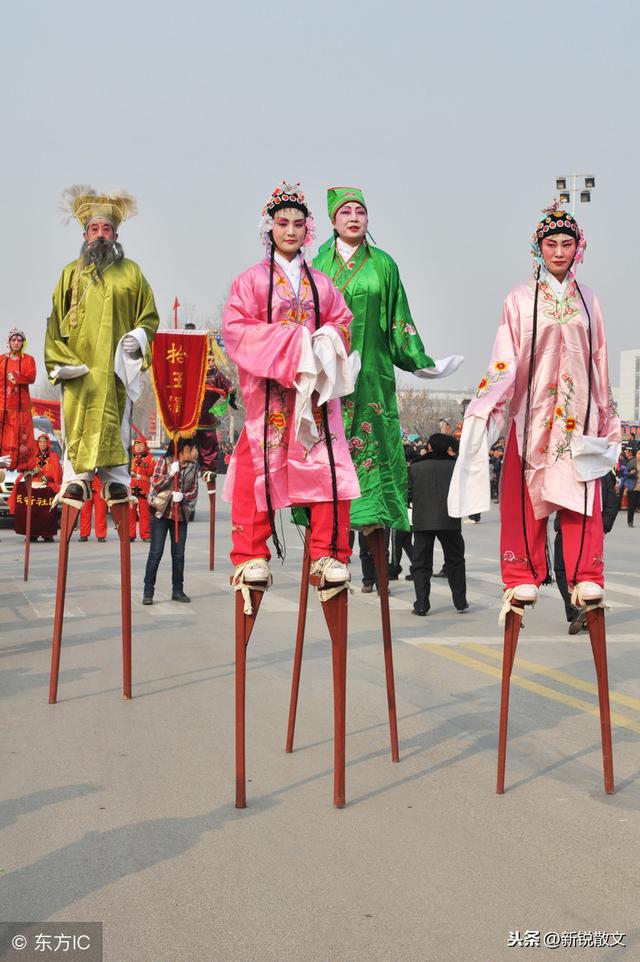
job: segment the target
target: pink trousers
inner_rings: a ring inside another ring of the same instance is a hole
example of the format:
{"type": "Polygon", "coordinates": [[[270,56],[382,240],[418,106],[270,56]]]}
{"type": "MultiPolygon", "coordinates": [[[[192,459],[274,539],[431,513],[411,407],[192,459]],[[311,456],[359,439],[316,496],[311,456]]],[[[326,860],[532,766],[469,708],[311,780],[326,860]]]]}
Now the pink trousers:
{"type": "MultiPolygon", "coordinates": [[[[528,564],[523,527],[521,493],[521,463],[514,432],[512,432],[507,445],[500,481],[500,499],[501,521],[500,551],[502,579],[506,589],[522,584],[541,584],[546,575],[546,542],[548,518],[536,519],[527,490],[525,490],[525,514],[529,554],[535,570],[535,577],[528,564]]],[[[576,582],[589,581],[604,586],[603,559],[604,538],[601,505],[601,484],[596,481],[592,516],[587,516],[581,553],[583,514],[562,508],[557,514],[562,534],[563,553],[568,583],[571,588],[576,582]]]]}
{"type": "MultiPolygon", "coordinates": [[[[232,502],[232,543],[231,562],[237,565],[253,558],[270,559],[271,555],[266,542],[271,535],[268,512],[257,510],[255,499],[255,475],[247,437],[243,430],[238,442],[236,453],[236,471],[232,502]]],[[[320,502],[309,505],[311,529],[310,556],[312,561],[332,554],[330,545],[333,526],[333,502],[320,502]]],[[[352,553],[349,543],[350,519],[350,501],[338,500],[338,511],[337,559],[347,564],[352,553]]]]}

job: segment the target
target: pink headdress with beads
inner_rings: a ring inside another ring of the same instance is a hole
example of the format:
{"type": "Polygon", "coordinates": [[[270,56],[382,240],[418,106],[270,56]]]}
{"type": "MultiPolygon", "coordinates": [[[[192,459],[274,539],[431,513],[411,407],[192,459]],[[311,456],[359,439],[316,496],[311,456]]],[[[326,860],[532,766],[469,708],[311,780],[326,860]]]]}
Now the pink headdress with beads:
{"type": "Polygon", "coordinates": [[[274,224],[273,217],[278,210],[293,208],[301,211],[306,219],[306,234],[303,244],[303,256],[314,241],[315,235],[315,222],[299,182],[295,184],[290,184],[284,180],[275,189],[262,210],[259,226],[260,238],[265,247],[266,253],[270,253],[272,241],[271,233],[274,224]]]}

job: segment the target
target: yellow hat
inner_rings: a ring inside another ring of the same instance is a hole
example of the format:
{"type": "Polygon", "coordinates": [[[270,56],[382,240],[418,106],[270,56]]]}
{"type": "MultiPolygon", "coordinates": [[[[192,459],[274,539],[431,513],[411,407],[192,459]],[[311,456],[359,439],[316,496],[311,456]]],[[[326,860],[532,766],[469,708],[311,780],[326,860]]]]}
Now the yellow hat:
{"type": "Polygon", "coordinates": [[[67,215],[66,220],[67,224],[74,217],[85,231],[90,221],[98,217],[108,220],[117,232],[121,223],[137,213],[137,202],[130,194],[123,190],[116,190],[100,193],[88,185],[74,185],[63,192],[61,208],[67,215]]]}

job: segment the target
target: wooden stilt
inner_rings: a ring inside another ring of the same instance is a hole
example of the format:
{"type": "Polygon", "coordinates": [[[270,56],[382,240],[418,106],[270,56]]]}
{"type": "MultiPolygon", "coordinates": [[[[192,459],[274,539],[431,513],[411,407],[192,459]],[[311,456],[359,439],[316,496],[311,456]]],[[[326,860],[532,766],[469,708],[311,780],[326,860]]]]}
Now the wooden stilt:
{"type": "Polygon", "coordinates": [[[304,547],[296,638],[288,724],[285,752],[292,753],[293,747],[301,669],[308,600],[309,577],[311,564],[310,555],[310,544],[311,532],[309,526],[305,530],[304,547]]]}
{"type": "Polygon", "coordinates": [[[587,623],[594,660],[597,680],[603,759],[604,781],[605,793],[610,794],[615,793],[612,750],[608,676],[606,646],[605,613],[603,608],[597,608],[587,612],[587,623]]]}
{"type": "Polygon", "coordinates": [[[130,507],[128,502],[122,502],[111,505],[111,512],[120,540],[122,627],[123,686],[123,698],[132,699],[132,659],[131,642],[132,638],[131,615],[131,562],[129,528],[130,507]]]}
{"type": "Polygon", "coordinates": [[[70,539],[81,509],[63,503],[61,521],[59,557],[55,609],[50,677],[49,704],[55,704],[57,700],[57,693],[66,590],[69,544],[70,539]]]}
{"type": "Polygon", "coordinates": [[[367,539],[376,570],[380,600],[381,615],[389,720],[392,762],[399,762],[399,755],[398,736],[393,661],[389,597],[387,554],[385,548],[383,528],[377,528],[368,534],[367,539]]]}
{"type": "Polygon", "coordinates": [[[215,530],[216,494],[216,476],[211,480],[206,482],[209,496],[209,506],[210,510],[209,515],[209,570],[214,572],[215,556],[215,530]]]}
{"type": "MultiPolygon", "coordinates": [[[[343,591],[326,601],[321,602],[323,612],[332,643],[332,654],[334,697],[334,781],[333,804],[340,809],[346,805],[345,774],[346,724],[346,679],[348,604],[348,590],[343,591]]],[[[319,576],[310,576],[310,583],[318,588],[320,582],[319,576]]]]}
{"type": "Polygon", "coordinates": [[[26,489],[26,525],[25,546],[24,561],[23,580],[28,582],[29,572],[30,548],[31,534],[32,508],[32,489],[33,475],[27,472],[24,477],[26,489]]]}
{"type": "Polygon", "coordinates": [[[235,591],[236,697],[235,717],[236,727],[236,808],[246,808],[246,770],[245,747],[245,713],[246,691],[246,651],[263,595],[263,591],[251,590],[252,614],[248,615],[244,614],[244,600],[241,591],[235,591]]]}
{"type": "Polygon", "coordinates": [[[504,791],[508,720],[510,681],[522,620],[522,616],[511,610],[506,615],[504,638],[501,698],[499,729],[499,737],[498,760],[496,793],[501,795],[504,791]]]}

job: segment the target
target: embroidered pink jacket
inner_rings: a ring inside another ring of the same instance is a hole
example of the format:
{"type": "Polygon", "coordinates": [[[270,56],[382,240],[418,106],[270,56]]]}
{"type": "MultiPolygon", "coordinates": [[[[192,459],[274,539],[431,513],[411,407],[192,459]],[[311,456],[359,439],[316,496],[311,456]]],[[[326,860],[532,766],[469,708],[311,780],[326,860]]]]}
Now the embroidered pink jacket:
{"type": "MultiPolygon", "coordinates": [[[[570,279],[563,301],[558,300],[548,284],[541,281],[538,294],[536,364],[531,396],[527,483],[536,518],[544,518],[561,506],[581,513],[584,509],[584,484],[578,480],[572,458],[571,441],[583,433],[616,443],[620,441],[620,423],[610,391],[606,342],[602,314],[595,294],[587,287],[580,285],[590,317],[593,357],[590,419],[585,432],[588,395],[589,321],[575,281],[570,279]]],[[[533,320],[534,280],[514,288],[507,296],[490,363],[465,414],[465,420],[476,418],[498,422],[507,417],[504,433],[506,439],[514,426],[519,451],[522,455],[533,320]]],[[[593,482],[588,482],[588,511],[590,515],[593,501],[593,482]]]]}
{"type": "MultiPolygon", "coordinates": [[[[294,437],[293,427],[296,392],[295,381],[299,368],[306,328],[311,335],[315,330],[315,313],[310,283],[303,269],[298,296],[277,262],[274,267],[274,288],[272,302],[272,324],[267,323],[267,303],[269,283],[269,260],[265,259],[247,270],[233,281],[222,324],[225,349],[238,368],[240,384],[247,415],[244,430],[248,437],[256,480],[255,496],[258,510],[266,510],[264,467],[264,425],[266,378],[271,379],[268,433],[268,457],[272,507],[332,501],[332,483],[327,449],[319,411],[314,417],[320,431],[320,439],[308,452],[294,437]]],[[[340,399],[328,401],[329,422],[336,468],[338,500],[351,500],[359,496],[359,485],[345,438],[340,399]]],[[[348,351],[352,316],[342,296],[327,276],[313,269],[312,274],[318,290],[321,324],[336,329],[348,351]]],[[[235,453],[231,460],[223,491],[224,500],[232,500],[236,471],[235,453]]]]}

